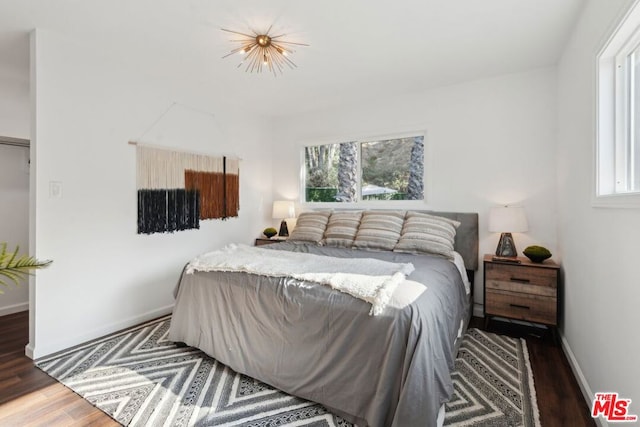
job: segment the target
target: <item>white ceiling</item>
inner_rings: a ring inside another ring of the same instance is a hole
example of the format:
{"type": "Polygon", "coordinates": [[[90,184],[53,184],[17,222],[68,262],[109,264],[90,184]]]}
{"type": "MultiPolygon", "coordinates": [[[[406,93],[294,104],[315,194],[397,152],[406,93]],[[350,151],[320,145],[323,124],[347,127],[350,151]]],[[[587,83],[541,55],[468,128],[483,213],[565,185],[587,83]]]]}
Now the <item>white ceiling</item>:
{"type": "Polygon", "coordinates": [[[163,75],[202,86],[209,93],[232,97],[234,102],[271,116],[288,115],[365,99],[378,99],[398,94],[555,64],[586,0],[328,0],[321,1],[291,0],[0,0],[0,68],[28,79],[28,32],[34,28],[43,28],[75,39],[150,74],[162,71],[163,75]],[[237,68],[240,57],[221,58],[233,47],[230,35],[219,30],[227,28],[243,32],[266,29],[272,23],[276,32],[289,34],[289,40],[311,44],[297,50],[292,58],[299,67],[276,77],[269,74],[251,74],[237,68]]]}

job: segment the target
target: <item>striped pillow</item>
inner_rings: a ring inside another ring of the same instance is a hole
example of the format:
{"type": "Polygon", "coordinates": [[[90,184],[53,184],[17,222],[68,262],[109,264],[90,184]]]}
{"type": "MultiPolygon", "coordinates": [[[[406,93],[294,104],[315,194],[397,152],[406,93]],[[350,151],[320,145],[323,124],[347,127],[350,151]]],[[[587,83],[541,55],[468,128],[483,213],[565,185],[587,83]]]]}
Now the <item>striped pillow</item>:
{"type": "Polygon", "coordinates": [[[353,247],[367,249],[374,249],[393,250],[400,236],[405,216],[405,211],[366,211],[363,214],[353,247]]]}
{"type": "Polygon", "coordinates": [[[405,220],[400,239],[395,247],[394,251],[398,252],[421,253],[426,253],[440,255],[453,260],[454,242],[456,233],[456,229],[460,224],[460,222],[446,218],[424,213],[409,211],[405,220]]]}
{"type": "Polygon", "coordinates": [[[343,211],[339,212],[333,212],[330,217],[325,233],[325,238],[324,243],[329,246],[342,247],[351,248],[359,227],[362,215],[362,211],[343,211]]]}
{"type": "Polygon", "coordinates": [[[299,215],[296,225],[288,240],[290,241],[309,242],[320,243],[323,237],[331,211],[313,211],[311,212],[304,212],[299,215]]]}

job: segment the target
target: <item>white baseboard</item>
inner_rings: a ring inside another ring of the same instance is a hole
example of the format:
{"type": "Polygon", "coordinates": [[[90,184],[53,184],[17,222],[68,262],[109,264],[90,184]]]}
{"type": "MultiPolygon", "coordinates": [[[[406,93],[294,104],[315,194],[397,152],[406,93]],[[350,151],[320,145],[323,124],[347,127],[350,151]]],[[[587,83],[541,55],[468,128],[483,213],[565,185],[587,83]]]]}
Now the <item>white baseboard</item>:
{"type": "MultiPolygon", "coordinates": [[[[589,409],[591,408],[592,402],[595,396],[590,387],[579,365],[575,356],[563,334],[558,331],[561,337],[562,348],[565,354],[585,400],[589,409]]],[[[601,417],[593,419],[600,427],[608,427],[609,423],[601,417]]]]}
{"type": "Polygon", "coordinates": [[[32,345],[30,344],[32,343],[28,343],[25,347],[25,354],[28,358],[33,359],[33,354],[34,350],[32,345]]]}
{"type": "Polygon", "coordinates": [[[3,316],[20,312],[26,311],[30,308],[28,302],[24,302],[24,303],[15,304],[8,306],[4,307],[0,307],[0,316],[3,316]]]}
{"type": "Polygon", "coordinates": [[[30,342],[25,349],[25,355],[33,359],[40,358],[57,352],[110,334],[165,315],[171,314],[173,309],[173,304],[138,315],[134,316],[94,329],[94,330],[45,347],[34,345],[30,342]]]}
{"type": "Polygon", "coordinates": [[[476,317],[484,317],[484,309],[482,304],[479,304],[475,303],[473,309],[473,316],[476,317]]]}

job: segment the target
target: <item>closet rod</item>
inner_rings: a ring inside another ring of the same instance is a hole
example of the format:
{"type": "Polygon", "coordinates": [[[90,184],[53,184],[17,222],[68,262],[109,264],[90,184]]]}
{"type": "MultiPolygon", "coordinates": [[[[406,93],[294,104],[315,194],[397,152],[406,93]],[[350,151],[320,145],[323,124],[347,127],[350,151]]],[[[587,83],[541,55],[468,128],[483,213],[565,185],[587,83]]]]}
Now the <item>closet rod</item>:
{"type": "Polygon", "coordinates": [[[5,145],[23,147],[30,147],[30,141],[26,139],[7,137],[0,136],[0,145],[5,145]]]}

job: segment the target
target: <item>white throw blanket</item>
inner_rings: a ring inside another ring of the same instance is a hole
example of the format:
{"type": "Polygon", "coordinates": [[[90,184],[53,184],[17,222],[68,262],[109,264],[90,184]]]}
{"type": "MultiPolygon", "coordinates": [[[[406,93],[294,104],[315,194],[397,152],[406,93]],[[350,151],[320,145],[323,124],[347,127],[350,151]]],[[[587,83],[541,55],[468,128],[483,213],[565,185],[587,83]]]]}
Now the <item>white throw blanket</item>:
{"type": "Polygon", "coordinates": [[[372,305],[370,315],[377,315],[383,312],[395,289],[414,269],[412,263],[396,263],[366,258],[348,259],[252,247],[245,245],[231,244],[222,249],[198,256],[187,265],[186,273],[191,275],[195,271],[210,271],[243,272],[274,277],[287,277],[327,285],[335,289],[365,301],[372,305]]]}

